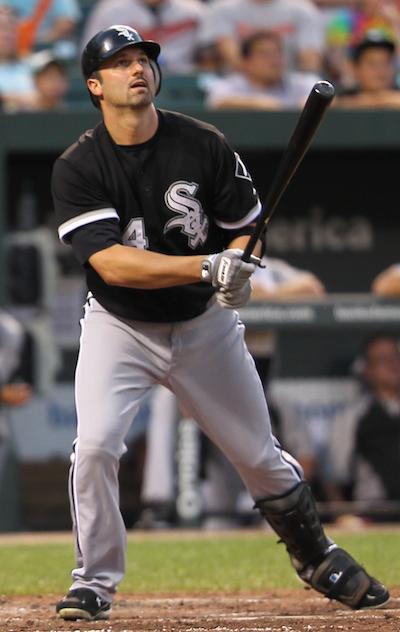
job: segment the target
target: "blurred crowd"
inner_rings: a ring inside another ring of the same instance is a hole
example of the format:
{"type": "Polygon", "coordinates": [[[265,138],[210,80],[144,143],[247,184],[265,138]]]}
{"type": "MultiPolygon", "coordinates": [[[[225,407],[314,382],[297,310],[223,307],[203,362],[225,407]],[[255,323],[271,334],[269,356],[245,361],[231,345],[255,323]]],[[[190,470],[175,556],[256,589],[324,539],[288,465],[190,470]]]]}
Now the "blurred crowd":
{"type": "Polygon", "coordinates": [[[127,24],[137,29],[145,39],[155,39],[162,47],[160,62],[164,76],[191,76],[198,84],[205,106],[211,108],[277,109],[298,108],[303,104],[317,78],[332,80],[337,90],[336,107],[373,107],[396,108],[399,103],[399,66],[400,2],[396,0],[34,0],[0,0],[0,95],[4,111],[66,108],[71,102],[71,76],[77,77],[80,53],[85,44],[96,32],[113,24],[127,24]]]}

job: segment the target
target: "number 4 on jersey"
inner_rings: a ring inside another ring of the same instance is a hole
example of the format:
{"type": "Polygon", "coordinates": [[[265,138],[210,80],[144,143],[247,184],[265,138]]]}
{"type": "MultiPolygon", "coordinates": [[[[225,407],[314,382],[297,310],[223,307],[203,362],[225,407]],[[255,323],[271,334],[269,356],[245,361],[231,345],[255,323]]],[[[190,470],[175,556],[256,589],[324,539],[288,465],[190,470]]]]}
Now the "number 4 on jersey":
{"type": "Polygon", "coordinates": [[[147,249],[149,244],[148,243],[148,239],[145,234],[145,228],[143,218],[132,218],[129,222],[124,232],[122,237],[124,245],[135,247],[141,249],[147,249]]]}

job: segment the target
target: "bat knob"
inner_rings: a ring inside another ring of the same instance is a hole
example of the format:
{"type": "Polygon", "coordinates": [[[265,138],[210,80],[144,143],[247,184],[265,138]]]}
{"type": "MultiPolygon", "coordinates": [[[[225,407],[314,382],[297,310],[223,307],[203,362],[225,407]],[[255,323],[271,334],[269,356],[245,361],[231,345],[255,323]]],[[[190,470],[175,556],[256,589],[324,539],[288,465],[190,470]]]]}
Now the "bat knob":
{"type": "Polygon", "coordinates": [[[331,100],[335,94],[335,89],[331,82],[324,80],[322,80],[315,83],[313,90],[322,98],[327,100],[331,100]]]}

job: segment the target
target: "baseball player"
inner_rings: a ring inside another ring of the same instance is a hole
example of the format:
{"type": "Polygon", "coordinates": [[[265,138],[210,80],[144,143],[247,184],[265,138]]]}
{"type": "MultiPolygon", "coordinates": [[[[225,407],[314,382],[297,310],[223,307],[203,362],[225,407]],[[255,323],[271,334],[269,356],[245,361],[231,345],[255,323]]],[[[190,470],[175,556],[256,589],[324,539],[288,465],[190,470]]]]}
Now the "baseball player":
{"type": "Polygon", "coordinates": [[[74,444],[70,474],[70,497],[76,543],[76,567],[72,572],[73,581],[68,593],[56,606],[62,619],[108,619],[115,591],[124,574],[126,534],[118,503],[118,467],[128,429],[144,397],[156,382],[170,388],[208,436],[218,445],[236,468],[258,508],[284,542],[295,570],[308,585],[354,609],[382,606],[390,598],[387,589],[325,535],[316,512],[314,501],[299,464],[279,446],[272,434],[263,389],[243,338],[243,327],[235,309],[245,304],[251,294],[250,278],[260,259],[242,262],[242,253],[261,206],[246,166],[217,129],[192,118],[156,108],[153,101],[160,88],[161,75],[157,60],[161,48],[153,41],[144,41],[136,30],[116,24],[94,35],[82,53],[82,69],[92,103],[101,110],[102,120],[94,130],[87,131],[55,161],[52,184],[60,240],[70,245],[86,271],[89,292],[84,314],[76,374],[77,438],[74,444]]]}

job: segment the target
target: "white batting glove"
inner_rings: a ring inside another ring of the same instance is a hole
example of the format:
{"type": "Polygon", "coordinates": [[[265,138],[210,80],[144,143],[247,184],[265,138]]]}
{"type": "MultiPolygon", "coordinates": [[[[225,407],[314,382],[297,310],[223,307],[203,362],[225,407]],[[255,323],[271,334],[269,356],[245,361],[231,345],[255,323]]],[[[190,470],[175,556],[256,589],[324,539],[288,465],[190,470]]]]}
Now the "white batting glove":
{"type": "Polygon", "coordinates": [[[220,290],[215,294],[217,302],[223,307],[229,309],[237,309],[246,305],[251,295],[252,287],[249,278],[242,287],[234,290],[229,291],[224,289],[220,290]]]}
{"type": "Polygon", "coordinates": [[[228,290],[235,290],[244,286],[249,278],[253,273],[260,262],[259,258],[252,255],[250,263],[242,261],[243,250],[239,249],[227,249],[220,253],[209,255],[202,263],[202,279],[210,283],[216,288],[228,290]]]}

